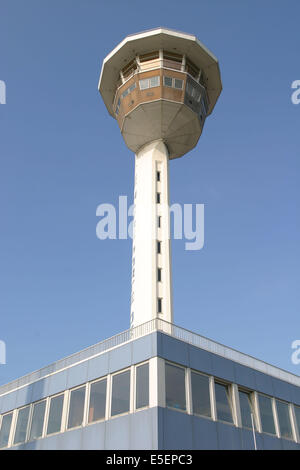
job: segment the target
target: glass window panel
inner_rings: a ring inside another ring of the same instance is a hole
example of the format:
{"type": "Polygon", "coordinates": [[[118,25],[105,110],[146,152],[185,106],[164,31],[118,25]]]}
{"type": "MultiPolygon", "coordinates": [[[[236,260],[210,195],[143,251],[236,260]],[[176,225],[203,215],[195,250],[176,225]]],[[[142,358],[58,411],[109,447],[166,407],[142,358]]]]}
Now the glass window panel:
{"type": "Polygon", "coordinates": [[[298,433],[300,436],[300,407],[294,406],[294,407],[296,422],[298,429],[298,433]]]}
{"type": "Polygon", "coordinates": [[[136,83],[133,83],[129,88],[129,92],[131,93],[136,87],[136,83]]]}
{"type": "Polygon", "coordinates": [[[112,385],[112,394],[111,415],[113,416],[119,414],[124,413],[129,411],[130,403],[130,372],[129,370],[122,373],[113,376],[112,385]]]}
{"type": "Polygon", "coordinates": [[[164,86],[171,87],[172,87],[172,78],[170,77],[164,76],[164,86]]]}
{"type": "Polygon", "coordinates": [[[6,447],[8,444],[11,426],[12,418],[13,413],[10,413],[3,416],[2,419],[0,431],[0,448],[6,447]]]}
{"type": "Polygon", "coordinates": [[[210,402],[209,381],[209,377],[197,373],[191,372],[192,393],[193,413],[204,416],[211,417],[211,406],[210,402]]]}
{"type": "Polygon", "coordinates": [[[41,436],[43,431],[44,419],[46,402],[45,400],[43,401],[35,404],[33,410],[31,425],[30,431],[30,435],[29,440],[35,439],[41,436]]]}
{"type": "Polygon", "coordinates": [[[70,404],[69,410],[68,425],[68,429],[82,425],[84,408],[85,396],[85,391],[86,387],[84,385],[83,387],[71,391],[70,404]]]}
{"type": "Polygon", "coordinates": [[[129,89],[127,89],[129,88],[125,89],[121,96],[123,97],[121,98],[125,98],[129,93],[129,89]]]}
{"type": "Polygon", "coordinates": [[[167,363],[165,364],[166,396],[166,406],[183,410],[186,410],[185,380],[185,369],[167,363]]]}
{"type": "Polygon", "coordinates": [[[218,420],[219,420],[232,423],[233,422],[231,406],[231,400],[229,388],[227,385],[224,385],[219,383],[215,383],[215,392],[216,400],[217,416],[218,420]]]}
{"type": "Polygon", "coordinates": [[[153,77],[149,78],[150,84],[150,88],[153,87],[159,86],[160,80],[159,81],[160,77],[158,76],[153,77]]]}
{"type": "Polygon", "coordinates": [[[62,415],[64,399],[64,394],[51,398],[49,413],[47,431],[47,435],[50,434],[56,433],[61,431],[61,427],[62,415]]]}
{"type": "Polygon", "coordinates": [[[90,391],[89,415],[88,420],[89,423],[105,418],[106,400],[106,395],[107,381],[108,380],[104,379],[91,384],[90,391]]]}
{"type": "Polygon", "coordinates": [[[272,407],[272,403],[270,398],[262,395],[258,395],[259,399],[260,414],[261,418],[262,431],[268,433],[272,434],[276,434],[272,407]]]}
{"type": "Polygon", "coordinates": [[[184,88],[183,87],[183,80],[179,79],[176,79],[175,77],[175,83],[174,81],[175,88],[180,89],[184,88]]]}
{"type": "Polygon", "coordinates": [[[290,418],[289,407],[287,403],[279,402],[281,401],[276,401],[278,419],[279,423],[280,433],[281,437],[289,439],[293,439],[293,435],[292,431],[290,418]]]}
{"type": "Polygon", "coordinates": [[[148,79],[144,79],[139,81],[140,89],[143,90],[149,88],[149,81],[148,79]]]}
{"type": "Polygon", "coordinates": [[[149,365],[148,363],[137,367],[136,370],[136,409],[144,407],[149,405],[149,365]]]}
{"type": "Polygon", "coordinates": [[[30,406],[28,406],[24,408],[19,410],[18,415],[15,434],[14,439],[14,444],[21,443],[25,442],[26,438],[27,431],[30,406]]]}
{"type": "Polygon", "coordinates": [[[48,423],[47,430],[47,434],[52,434],[55,432],[60,432],[61,428],[61,423],[62,413],[64,401],[64,395],[59,395],[56,397],[51,398],[49,413],[48,423]]]}
{"type": "Polygon", "coordinates": [[[252,429],[252,423],[251,414],[253,414],[254,425],[256,428],[256,426],[253,407],[250,393],[239,391],[239,396],[240,406],[242,425],[244,427],[252,429]]]}

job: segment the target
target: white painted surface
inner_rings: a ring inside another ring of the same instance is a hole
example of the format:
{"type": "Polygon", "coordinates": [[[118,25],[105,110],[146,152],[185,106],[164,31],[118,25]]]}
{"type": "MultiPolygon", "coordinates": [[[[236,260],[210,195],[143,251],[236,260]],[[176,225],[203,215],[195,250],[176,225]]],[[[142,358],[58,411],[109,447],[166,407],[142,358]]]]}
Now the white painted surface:
{"type": "Polygon", "coordinates": [[[169,181],[168,168],[169,162],[168,151],[163,141],[158,140],[145,146],[136,154],[135,169],[135,187],[134,191],[135,197],[134,201],[135,205],[132,262],[132,291],[131,314],[131,329],[156,317],[173,324],[171,280],[170,237],[169,199],[169,181]],[[158,298],[162,298],[162,312],[158,313],[158,298]],[[162,279],[159,283],[157,279],[158,268],[161,268],[162,279]],[[157,254],[157,241],[161,241],[161,253],[157,254]],[[160,192],[160,203],[157,203],[157,192],[160,192]],[[158,227],[158,217],[161,217],[161,228],[158,227]],[[157,171],[160,171],[160,181],[157,181],[157,171]]]}

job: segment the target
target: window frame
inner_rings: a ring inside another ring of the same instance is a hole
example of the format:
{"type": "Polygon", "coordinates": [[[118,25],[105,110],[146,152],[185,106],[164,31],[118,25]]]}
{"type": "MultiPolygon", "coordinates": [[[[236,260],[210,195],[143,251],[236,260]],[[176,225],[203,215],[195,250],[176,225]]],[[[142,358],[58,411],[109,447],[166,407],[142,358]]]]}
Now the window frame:
{"type": "Polygon", "coordinates": [[[47,403],[45,415],[45,422],[44,437],[53,436],[63,432],[66,430],[65,422],[66,418],[65,414],[65,410],[67,403],[66,393],[69,390],[65,390],[65,391],[49,396],[47,400],[48,403],[47,403]],[[54,399],[61,396],[63,396],[62,412],[61,417],[61,421],[60,430],[49,434],[47,432],[49,421],[51,403],[52,399],[54,399]]]}
{"type": "Polygon", "coordinates": [[[255,395],[255,391],[242,387],[238,386],[239,406],[240,420],[241,428],[243,429],[252,430],[252,425],[250,429],[249,427],[243,425],[242,418],[241,408],[240,399],[240,392],[244,393],[248,395],[250,399],[251,409],[253,416],[254,424],[254,428],[255,432],[259,432],[259,422],[257,414],[256,404],[255,395]]]}
{"type": "Polygon", "coordinates": [[[11,436],[11,446],[17,446],[25,444],[28,441],[29,429],[31,421],[32,405],[32,403],[25,405],[14,410],[15,412],[15,418],[14,423],[13,432],[11,436]],[[29,408],[26,433],[24,441],[14,443],[17,427],[19,414],[21,410],[26,409],[24,408],[29,408]]]}
{"type": "Polygon", "coordinates": [[[46,417],[47,408],[47,404],[49,400],[49,397],[47,397],[31,403],[31,413],[30,420],[28,428],[28,436],[27,440],[28,442],[32,442],[36,440],[40,439],[44,437],[46,421],[47,415],[46,417]],[[32,439],[30,437],[33,419],[33,415],[35,406],[43,402],[45,402],[45,406],[43,422],[42,431],[41,435],[32,439]]]}
{"type": "Polygon", "coordinates": [[[213,419],[213,398],[211,392],[211,376],[208,374],[206,374],[191,368],[190,371],[190,379],[189,383],[190,389],[190,404],[191,414],[192,414],[199,417],[208,419],[212,421],[213,419]],[[192,379],[192,375],[193,373],[199,375],[206,377],[207,377],[208,381],[208,391],[210,403],[210,416],[208,416],[197,413],[194,412],[193,399],[192,379]]]}
{"type": "Polygon", "coordinates": [[[76,429],[78,429],[86,425],[85,421],[86,413],[87,390],[87,387],[88,383],[86,382],[78,386],[68,389],[68,395],[67,399],[66,412],[65,417],[63,414],[65,420],[64,425],[64,431],[70,431],[76,429]],[[70,410],[71,398],[72,392],[77,390],[81,388],[85,388],[85,397],[83,405],[83,414],[82,421],[80,425],[70,427],[68,426],[70,414],[70,410]]]}
{"type": "Polygon", "coordinates": [[[150,406],[150,364],[149,360],[145,360],[147,361],[144,361],[134,365],[134,376],[133,397],[133,401],[134,405],[133,408],[134,412],[138,412],[142,410],[148,409],[150,406]],[[141,407],[137,408],[136,406],[137,394],[136,395],[137,388],[136,390],[137,384],[137,368],[147,364],[148,364],[148,405],[141,407]]]}
{"type": "Polygon", "coordinates": [[[176,90],[181,90],[181,92],[184,88],[184,80],[183,78],[173,77],[165,75],[163,75],[163,86],[167,88],[172,88],[176,90]],[[181,86],[180,88],[175,86],[176,79],[181,81],[181,86]],[[166,79],[170,79],[171,81],[171,85],[166,84],[165,78],[166,79]]]}
{"type": "Polygon", "coordinates": [[[218,377],[213,377],[214,379],[214,391],[215,411],[215,415],[216,421],[220,422],[234,426],[236,426],[236,413],[234,404],[233,389],[232,390],[233,383],[217,378],[218,377]],[[232,421],[227,421],[223,420],[218,417],[218,411],[216,395],[216,384],[223,386],[227,388],[229,392],[228,402],[231,413],[231,415],[232,421]]]}
{"type": "Polygon", "coordinates": [[[143,91],[148,89],[155,88],[160,86],[160,75],[157,75],[153,76],[144,78],[140,78],[139,81],[139,87],[140,91],[143,91]],[[158,84],[151,86],[150,85],[150,80],[156,78],[158,79],[158,84]],[[141,82],[143,82],[146,81],[148,82],[148,86],[141,88],[141,82]]]}
{"type": "Polygon", "coordinates": [[[107,419],[107,411],[108,391],[109,390],[108,383],[108,376],[106,375],[88,382],[87,398],[86,411],[86,426],[92,425],[92,424],[104,421],[107,419]],[[93,421],[89,422],[89,412],[90,406],[91,386],[95,383],[96,383],[104,381],[105,379],[106,381],[106,389],[105,404],[105,408],[104,417],[93,421]]]}
{"type": "Polygon", "coordinates": [[[109,414],[108,419],[112,419],[131,413],[132,409],[131,405],[132,403],[132,381],[133,383],[132,376],[132,366],[130,366],[123,369],[119,370],[111,374],[110,373],[110,377],[109,408],[109,414]],[[112,415],[112,409],[113,389],[113,377],[117,375],[119,375],[126,372],[129,372],[130,383],[129,384],[129,407],[128,411],[112,415]]]}
{"type": "Polygon", "coordinates": [[[274,407],[274,397],[271,396],[260,392],[256,392],[257,394],[257,406],[259,411],[260,431],[261,433],[269,435],[269,436],[278,437],[278,435],[277,412],[275,415],[276,407],[274,407]],[[273,418],[274,430],[276,432],[272,433],[263,430],[263,426],[261,409],[259,397],[261,396],[270,400],[272,413],[273,418]]]}
{"type": "Polygon", "coordinates": [[[3,418],[6,416],[11,415],[11,419],[9,433],[7,441],[7,445],[0,447],[0,450],[3,450],[9,448],[11,445],[12,434],[14,422],[14,418],[15,410],[12,410],[1,414],[0,419],[0,431],[3,423],[3,418]]]}
{"type": "Polygon", "coordinates": [[[274,397],[276,412],[276,419],[278,427],[278,437],[282,439],[285,439],[289,441],[295,441],[295,437],[293,427],[293,418],[292,414],[291,403],[285,401],[274,397]],[[281,403],[287,406],[288,410],[288,415],[290,427],[291,435],[291,437],[287,437],[283,436],[281,431],[280,422],[278,411],[277,403],[281,403]]]}
{"type": "Polygon", "coordinates": [[[190,397],[189,398],[188,383],[188,376],[187,372],[188,368],[186,367],[170,361],[169,360],[165,360],[164,368],[165,374],[164,386],[165,394],[165,407],[182,413],[188,414],[188,410],[189,404],[188,402],[190,397]],[[166,372],[166,365],[170,365],[184,370],[184,380],[185,400],[185,410],[178,408],[167,405],[167,393],[166,372]]]}

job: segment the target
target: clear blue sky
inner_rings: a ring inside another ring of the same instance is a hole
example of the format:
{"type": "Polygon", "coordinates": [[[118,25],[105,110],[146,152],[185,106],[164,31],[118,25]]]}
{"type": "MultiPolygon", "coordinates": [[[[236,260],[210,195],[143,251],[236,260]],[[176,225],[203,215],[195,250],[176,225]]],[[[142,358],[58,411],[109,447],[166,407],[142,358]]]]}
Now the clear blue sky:
{"type": "Polygon", "coordinates": [[[132,203],[134,158],[123,142],[117,124],[108,114],[97,89],[102,60],[126,35],[158,26],[164,26],[195,34],[219,59],[224,89],[212,116],[207,119],[204,132],[195,150],[170,164],[171,202],[205,204],[205,246],[200,252],[184,251],[184,241],[173,241],[174,319],[177,324],[298,374],[300,367],[291,363],[291,341],[300,338],[300,232],[299,209],[300,106],[291,104],[291,83],[300,78],[299,0],[250,0],[137,1],[63,0],[0,0],[0,77],[7,85],[7,105],[0,105],[0,338],[7,344],[7,365],[0,365],[0,383],[4,383],[129,328],[131,263],[131,240],[101,241],[96,238],[96,207],[102,203],[117,203],[119,195],[127,195],[132,203]]]}

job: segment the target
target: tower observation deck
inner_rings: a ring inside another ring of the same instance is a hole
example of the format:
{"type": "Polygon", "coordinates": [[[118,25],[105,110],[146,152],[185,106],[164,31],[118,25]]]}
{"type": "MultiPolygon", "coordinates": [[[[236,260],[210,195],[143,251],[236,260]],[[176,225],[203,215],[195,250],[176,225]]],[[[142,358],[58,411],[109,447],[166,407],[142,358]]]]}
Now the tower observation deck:
{"type": "Polygon", "coordinates": [[[170,241],[169,190],[169,160],[180,157],[196,146],[202,132],[206,118],[211,114],[222,89],[218,60],[195,36],[163,28],[152,30],[128,36],[104,59],[99,84],[99,90],[109,112],[117,121],[127,147],[135,153],[134,222],[132,258],[132,286],[130,326],[134,327],[157,317],[173,324],[170,241]]]}

